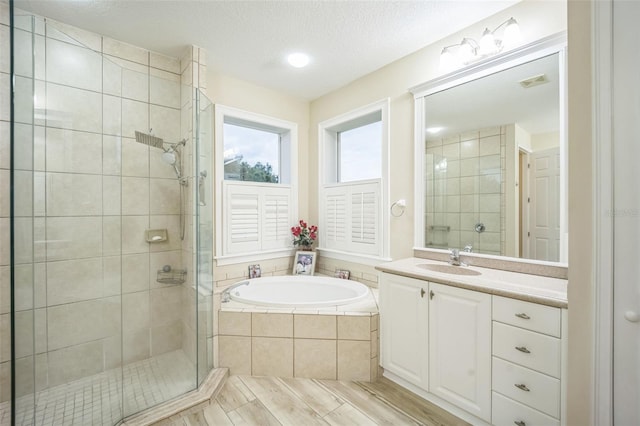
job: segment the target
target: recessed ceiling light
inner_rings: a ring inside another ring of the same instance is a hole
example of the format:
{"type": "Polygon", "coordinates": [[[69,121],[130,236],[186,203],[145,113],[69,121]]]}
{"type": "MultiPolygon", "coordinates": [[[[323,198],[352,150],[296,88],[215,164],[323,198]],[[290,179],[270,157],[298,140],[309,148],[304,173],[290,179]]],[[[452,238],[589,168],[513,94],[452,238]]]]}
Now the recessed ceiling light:
{"type": "Polygon", "coordinates": [[[287,58],[288,63],[292,66],[298,68],[302,68],[308,65],[310,61],[310,57],[307,54],[299,52],[297,52],[289,55],[287,58]]]}
{"type": "Polygon", "coordinates": [[[426,131],[431,134],[436,134],[440,132],[445,129],[442,127],[428,127],[430,128],[426,128],[426,131]]]}

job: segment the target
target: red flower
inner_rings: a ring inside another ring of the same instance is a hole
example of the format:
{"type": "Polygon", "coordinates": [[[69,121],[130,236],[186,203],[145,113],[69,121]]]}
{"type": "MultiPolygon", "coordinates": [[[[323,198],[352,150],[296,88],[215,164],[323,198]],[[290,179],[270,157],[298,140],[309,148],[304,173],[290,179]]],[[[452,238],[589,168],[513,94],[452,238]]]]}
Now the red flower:
{"type": "Polygon", "coordinates": [[[294,246],[309,247],[312,245],[317,238],[318,227],[314,225],[309,226],[302,218],[299,222],[299,226],[295,226],[291,227],[291,231],[293,236],[293,242],[294,246]]]}

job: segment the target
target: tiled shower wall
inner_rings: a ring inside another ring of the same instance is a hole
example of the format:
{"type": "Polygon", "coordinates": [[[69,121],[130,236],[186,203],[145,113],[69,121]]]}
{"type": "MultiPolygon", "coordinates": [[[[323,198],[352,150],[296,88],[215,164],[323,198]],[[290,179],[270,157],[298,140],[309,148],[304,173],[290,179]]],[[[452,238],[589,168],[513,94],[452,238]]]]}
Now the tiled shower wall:
{"type": "Polygon", "coordinates": [[[505,209],[506,139],[506,125],[468,132],[443,138],[435,138],[427,140],[426,156],[427,160],[427,172],[425,189],[426,211],[425,243],[429,247],[446,248],[462,248],[466,245],[472,245],[474,252],[500,255],[505,250],[505,209]],[[478,223],[484,224],[486,230],[480,234],[474,229],[478,223]]]}
{"type": "MultiPolygon", "coordinates": [[[[134,131],[150,132],[172,143],[186,136],[181,129],[181,75],[183,71],[180,61],[72,27],[36,19],[33,34],[30,19],[17,17],[16,41],[17,45],[16,84],[23,98],[16,101],[16,141],[27,147],[34,138],[34,153],[21,149],[25,157],[16,159],[16,190],[22,200],[34,200],[16,205],[17,253],[16,321],[18,341],[16,346],[18,377],[26,379],[17,384],[20,395],[33,391],[29,374],[35,354],[36,389],[42,389],[154,355],[183,348],[183,287],[158,284],[154,277],[163,264],[182,267],[183,249],[179,232],[179,186],[172,168],[160,160],[161,151],[135,142],[134,131]],[[169,241],[150,245],[145,240],[145,229],[167,228],[169,241]],[[30,63],[32,39],[37,51],[35,64],[30,63]],[[35,95],[36,106],[32,112],[30,99],[35,95]]],[[[0,353],[2,400],[9,399],[9,347],[7,339],[9,319],[8,195],[9,141],[9,64],[8,9],[2,2],[0,82],[2,86],[0,178],[1,189],[0,232],[3,238],[0,255],[2,349],[0,353]]]]}

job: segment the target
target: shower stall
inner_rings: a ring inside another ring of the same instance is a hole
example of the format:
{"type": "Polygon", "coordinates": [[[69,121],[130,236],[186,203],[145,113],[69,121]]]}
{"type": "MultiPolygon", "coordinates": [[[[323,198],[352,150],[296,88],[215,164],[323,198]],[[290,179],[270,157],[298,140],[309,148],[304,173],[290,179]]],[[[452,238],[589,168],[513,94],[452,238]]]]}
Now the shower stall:
{"type": "MultiPolygon", "coordinates": [[[[203,68],[198,47],[189,47],[182,58],[170,58],[80,29],[15,10],[11,26],[4,22],[13,39],[12,72],[2,68],[2,85],[15,78],[13,116],[7,122],[13,136],[11,168],[1,173],[12,176],[11,214],[2,218],[3,231],[12,229],[12,253],[1,285],[11,289],[11,310],[1,312],[3,333],[11,323],[14,338],[9,352],[3,339],[0,414],[1,424],[114,425],[129,416],[198,388],[213,366],[212,282],[213,212],[211,199],[213,106],[200,89],[196,77],[203,68]]],[[[9,39],[2,34],[2,50],[7,52],[9,39]]]]}

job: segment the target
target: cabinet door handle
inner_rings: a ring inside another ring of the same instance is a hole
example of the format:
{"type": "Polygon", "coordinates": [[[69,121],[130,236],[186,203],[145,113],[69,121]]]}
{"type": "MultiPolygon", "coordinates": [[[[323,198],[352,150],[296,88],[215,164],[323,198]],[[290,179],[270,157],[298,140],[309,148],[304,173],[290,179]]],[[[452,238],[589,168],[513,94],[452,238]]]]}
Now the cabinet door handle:
{"type": "Polygon", "coordinates": [[[517,313],[519,314],[515,314],[515,316],[522,319],[528,320],[531,318],[525,313],[517,313]]]}
{"type": "Polygon", "coordinates": [[[520,388],[518,389],[528,392],[531,390],[524,384],[514,384],[515,387],[520,388]]]}
{"type": "Polygon", "coordinates": [[[520,420],[521,421],[514,421],[514,423],[518,426],[526,426],[526,423],[525,422],[520,420]]]}
{"type": "Polygon", "coordinates": [[[421,297],[422,299],[426,293],[426,292],[422,287],[420,291],[421,297]]]}
{"type": "Polygon", "coordinates": [[[430,300],[432,300],[435,295],[435,294],[431,289],[430,294],[430,300]]]}
{"type": "Polygon", "coordinates": [[[515,349],[519,351],[527,354],[531,353],[526,347],[522,346],[520,347],[515,347],[515,349]]]}

